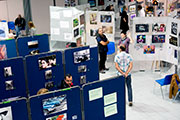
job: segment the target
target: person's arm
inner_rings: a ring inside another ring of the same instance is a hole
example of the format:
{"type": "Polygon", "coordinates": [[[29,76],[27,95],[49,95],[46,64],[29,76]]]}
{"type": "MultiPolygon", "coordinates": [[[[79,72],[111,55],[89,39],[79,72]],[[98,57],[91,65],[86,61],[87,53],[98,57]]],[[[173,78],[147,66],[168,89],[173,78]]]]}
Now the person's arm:
{"type": "Polygon", "coordinates": [[[126,20],[127,19],[123,18],[124,22],[126,22],[126,20]]]}
{"type": "Polygon", "coordinates": [[[125,74],[120,68],[117,62],[115,62],[115,67],[122,75],[126,75],[125,74]]]}
{"type": "Polygon", "coordinates": [[[110,43],[109,42],[108,39],[106,42],[102,41],[100,41],[100,45],[101,44],[104,46],[110,43]]]}
{"type": "Polygon", "coordinates": [[[125,77],[127,77],[130,71],[131,71],[133,66],[133,62],[130,62],[130,64],[127,71],[126,70],[125,77]]]}

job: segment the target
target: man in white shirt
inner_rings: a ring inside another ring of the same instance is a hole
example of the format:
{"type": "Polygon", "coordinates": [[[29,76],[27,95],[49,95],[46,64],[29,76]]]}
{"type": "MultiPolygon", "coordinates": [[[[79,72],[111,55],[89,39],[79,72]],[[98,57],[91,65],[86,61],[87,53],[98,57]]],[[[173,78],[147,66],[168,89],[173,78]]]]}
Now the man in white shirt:
{"type": "Polygon", "coordinates": [[[145,12],[141,5],[138,5],[138,17],[145,17],[145,12]]]}

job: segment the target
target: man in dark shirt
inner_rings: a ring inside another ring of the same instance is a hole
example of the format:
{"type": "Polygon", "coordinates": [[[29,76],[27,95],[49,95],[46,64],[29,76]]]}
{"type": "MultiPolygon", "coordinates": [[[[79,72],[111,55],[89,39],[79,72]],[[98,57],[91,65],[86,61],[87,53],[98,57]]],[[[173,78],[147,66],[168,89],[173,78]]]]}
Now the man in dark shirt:
{"type": "Polygon", "coordinates": [[[99,69],[101,73],[105,73],[104,69],[105,70],[109,70],[109,69],[105,67],[105,63],[107,58],[108,47],[106,46],[110,43],[109,42],[106,37],[103,33],[103,31],[101,27],[100,29],[99,27],[98,32],[96,39],[98,43],[99,52],[100,56],[99,67],[99,69]]]}
{"type": "Polygon", "coordinates": [[[20,31],[25,30],[26,22],[24,18],[19,14],[15,21],[16,33],[17,38],[18,36],[20,32],[20,31]]]}
{"type": "Polygon", "coordinates": [[[72,75],[70,74],[66,74],[65,78],[64,79],[61,83],[60,89],[68,88],[73,87],[72,79],[72,75]]]}

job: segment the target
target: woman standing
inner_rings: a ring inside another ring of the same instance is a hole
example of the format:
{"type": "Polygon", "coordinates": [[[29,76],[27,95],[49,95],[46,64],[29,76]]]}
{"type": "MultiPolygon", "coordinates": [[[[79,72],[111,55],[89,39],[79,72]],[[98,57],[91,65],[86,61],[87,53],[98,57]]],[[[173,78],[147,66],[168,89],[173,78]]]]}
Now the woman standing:
{"type": "Polygon", "coordinates": [[[29,34],[30,36],[34,36],[36,34],[36,30],[35,26],[32,21],[30,21],[28,22],[29,30],[29,34]]]}
{"type": "Polygon", "coordinates": [[[122,14],[120,11],[121,20],[120,23],[120,29],[125,33],[129,30],[128,21],[128,16],[126,11],[127,9],[125,5],[123,8],[122,14]]]}

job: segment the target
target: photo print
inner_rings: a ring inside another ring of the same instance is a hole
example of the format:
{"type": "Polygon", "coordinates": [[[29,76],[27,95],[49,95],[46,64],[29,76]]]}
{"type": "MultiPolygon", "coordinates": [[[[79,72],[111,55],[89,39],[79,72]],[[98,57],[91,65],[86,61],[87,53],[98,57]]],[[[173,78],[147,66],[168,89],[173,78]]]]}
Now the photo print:
{"type": "Polygon", "coordinates": [[[178,43],[176,42],[178,42],[176,37],[174,37],[170,35],[169,43],[175,46],[177,46],[178,43]]]}
{"type": "Polygon", "coordinates": [[[38,40],[34,41],[29,41],[28,44],[28,48],[38,48],[38,40]]]}
{"type": "Polygon", "coordinates": [[[6,45],[4,44],[2,45],[0,45],[0,60],[5,59],[7,59],[7,52],[6,45]]]}
{"type": "Polygon", "coordinates": [[[98,5],[101,6],[99,5],[104,5],[104,0],[98,0],[98,5]]]}
{"type": "Polygon", "coordinates": [[[35,55],[39,54],[39,50],[37,49],[38,50],[33,50],[29,52],[29,55],[35,55]]]}
{"type": "Polygon", "coordinates": [[[50,68],[54,66],[56,66],[56,55],[49,55],[51,56],[42,57],[38,59],[39,67],[40,70],[50,68]]]}
{"type": "Polygon", "coordinates": [[[136,24],[136,32],[149,32],[149,25],[147,24],[136,24]]]}
{"type": "Polygon", "coordinates": [[[6,107],[0,108],[0,120],[13,120],[12,113],[12,111],[11,106],[6,107]]]}
{"type": "Polygon", "coordinates": [[[104,23],[111,23],[112,19],[112,16],[110,15],[101,15],[101,22],[104,23]]]}
{"type": "Polygon", "coordinates": [[[154,54],[155,52],[155,45],[146,45],[148,46],[144,46],[144,54],[154,54]]]}
{"type": "Polygon", "coordinates": [[[90,60],[90,49],[86,49],[84,50],[79,51],[75,52],[74,53],[74,63],[79,63],[90,60]]]}
{"type": "Polygon", "coordinates": [[[85,84],[86,82],[86,75],[82,75],[84,76],[80,76],[80,84],[85,84]]]}
{"type": "Polygon", "coordinates": [[[102,29],[105,34],[113,34],[113,27],[111,26],[102,26],[102,29]]]}
{"type": "Polygon", "coordinates": [[[50,81],[45,83],[45,87],[46,89],[50,89],[54,87],[54,81],[50,81]]]}
{"type": "Polygon", "coordinates": [[[68,120],[67,117],[67,113],[62,114],[51,117],[45,119],[47,120],[68,120]]]}
{"type": "Polygon", "coordinates": [[[162,24],[156,23],[152,25],[152,32],[166,32],[166,28],[165,24],[162,24]]]}
{"type": "Polygon", "coordinates": [[[133,5],[129,6],[129,12],[135,12],[136,10],[136,5],[133,5]]]}
{"type": "Polygon", "coordinates": [[[171,33],[175,35],[177,35],[177,23],[172,22],[171,27],[171,33]]]}
{"type": "Polygon", "coordinates": [[[87,66],[85,65],[80,65],[82,66],[78,66],[78,71],[79,73],[84,72],[88,71],[87,70],[87,66]]]}
{"type": "Polygon", "coordinates": [[[97,22],[97,14],[95,13],[91,13],[90,16],[90,24],[95,24],[96,26],[97,22]]]}
{"type": "Polygon", "coordinates": [[[45,78],[46,80],[51,79],[52,79],[52,70],[48,70],[46,71],[45,72],[45,78]]]}
{"type": "Polygon", "coordinates": [[[74,30],[74,37],[77,37],[79,34],[79,28],[78,28],[74,30]]]}
{"type": "Polygon", "coordinates": [[[96,0],[88,0],[88,2],[90,5],[90,7],[95,7],[96,5],[96,0]]]}
{"type": "Polygon", "coordinates": [[[0,25],[0,36],[1,38],[5,38],[6,37],[5,32],[5,27],[1,27],[0,25]]]}
{"type": "Polygon", "coordinates": [[[6,89],[7,90],[13,90],[14,89],[13,80],[7,80],[9,81],[5,81],[6,89]]]}
{"type": "Polygon", "coordinates": [[[165,35],[152,35],[152,43],[165,43],[165,35]]]}
{"type": "Polygon", "coordinates": [[[97,35],[98,29],[90,29],[90,36],[96,37],[95,36],[97,35]]]}
{"type": "Polygon", "coordinates": [[[174,58],[177,58],[177,50],[174,50],[174,58]]]}
{"type": "Polygon", "coordinates": [[[79,25],[79,21],[77,17],[76,19],[73,20],[73,27],[75,27],[79,25]]]}
{"type": "Polygon", "coordinates": [[[12,71],[11,67],[5,67],[4,70],[4,77],[8,77],[12,76],[12,71]]]}
{"type": "Polygon", "coordinates": [[[45,116],[48,115],[60,112],[67,110],[67,99],[66,95],[61,95],[59,96],[58,96],[42,100],[43,106],[43,111],[45,116]]]}
{"type": "Polygon", "coordinates": [[[80,29],[80,35],[84,35],[83,34],[85,30],[84,26],[83,25],[80,29]]]}
{"type": "Polygon", "coordinates": [[[137,43],[145,43],[146,41],[146,35],[137,35],[137,43]]]}
{"type": "Polygon", "coordinates": [[[65,7],[76,6],[76,4],[75,0],[65,0],[65,7]]]}
{"type": "Polygon", "coordinates": [[[84,24],[85,22],[85,15],[83,14],[81,15],[80,16],[80,25],[84,24]]]}

